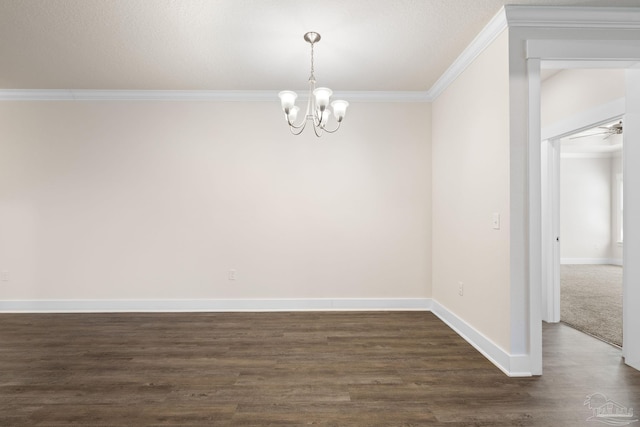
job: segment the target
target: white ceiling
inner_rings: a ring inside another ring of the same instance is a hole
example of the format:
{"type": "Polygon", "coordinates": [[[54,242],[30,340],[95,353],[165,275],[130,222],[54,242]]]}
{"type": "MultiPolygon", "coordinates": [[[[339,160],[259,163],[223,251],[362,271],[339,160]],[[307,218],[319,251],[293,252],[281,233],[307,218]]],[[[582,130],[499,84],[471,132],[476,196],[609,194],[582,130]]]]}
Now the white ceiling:
{"type": "Polygon", "coordinates": [[[311,30],[321,33],[322,39],[316,46],[316,75],[319,84],[338,90],[387,91],[427,91],[504,4],[584,6],[640,6],[639,0],[271,0],[0,0],[0,89],[239,90],[272,90],[305,88],[309,72],[309,46],[301,36],[311,30]]]}

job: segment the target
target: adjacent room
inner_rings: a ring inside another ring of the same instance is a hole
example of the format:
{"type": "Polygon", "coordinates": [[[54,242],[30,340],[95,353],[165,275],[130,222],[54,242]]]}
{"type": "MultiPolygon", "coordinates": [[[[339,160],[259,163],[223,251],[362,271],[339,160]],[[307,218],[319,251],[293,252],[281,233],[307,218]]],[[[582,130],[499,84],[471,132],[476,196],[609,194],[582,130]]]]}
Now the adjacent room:
{"type": "Polygon", "coordinates": [[[550,166],[549,193],[558,198],[552,201],[551,239],[558,248],[552,255],[555,266],[554,279],[559,282],[559,320],[581,331],[618,347],[622,347],[623,333],[623,162],[625,95],[625,68],[606,68],[607,63],[597,63],[588,68],[572,68],[561,70],[547,70],[543,83],[542,114],[548,126],[569,117],[580,117],[597,122],[545,142],[542,148],[548,147],[545,153],[555,158],[548,162],[550,166]]]}
{"type": "Polygon", "coordinates": [[[584,425],[592,421],[639,421],[632,408],[640,407],[640,337],[629,332],[640,314],[640,263],[627,262],[619,275],[620,341],[616,347],[570,327],[560,315],[559,265],[617,264],[640,255],[639,200],[640,172],[627,166],[640,162],[640,3],[636,0],[425,0],[269,1],[201,0],[1,0],[0,5],[0,277],[0,426],[233,426],[584,425]],[[563,139],[562,198],[563,229],[562,252],[553,268],[547,167],[539,146],[563,139]],[[613,133],[607,140],[583,138],[587,125],[613,133]],[[579,57],[585,70],[558,66],[579,57]],[[600,154],[580,155],[576,140],[600,154]],[[621,64],[615,70],[596,66],[604,59],[621,64]],[[583,225],[593,214],[604,221],[583,225]],[[585,96],[583,83],[597,88],[585,96]],[[613,131],[622,120],[624,134],[613,131]]]}
{"type": "Polygon", "coordinates": [[[616,346],[622,347],[622,304],[623,300],[622,283],[623,205],[622,154],[623,148],[622,119],[562,139],[561,170],[561,320],[575,328],[616,346]]]}

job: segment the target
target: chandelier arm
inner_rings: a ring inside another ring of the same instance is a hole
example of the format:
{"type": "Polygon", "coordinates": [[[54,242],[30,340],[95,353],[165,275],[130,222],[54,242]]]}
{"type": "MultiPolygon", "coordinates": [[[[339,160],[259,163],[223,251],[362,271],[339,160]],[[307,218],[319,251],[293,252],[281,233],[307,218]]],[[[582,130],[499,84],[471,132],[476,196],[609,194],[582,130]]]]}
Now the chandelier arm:
{"type": "Polygon", "coordinates": [[[289,127],[292,134],[296,136],[301,134],[304,130],[306,126],[307,122],[307,120],[305,120],[302,124],[297,127],[291,126],[289,127]]]}
{"type": "Polygon", "coordinates": [[[297,125],[289,120],[289,118],[287,114],[285,114],[285,118],[290,128],[296,129],[300,129],[300,128],[304,129],[305,126],[307,121],[306,118],[301,122],[298,124],[297,125]]]}
{"type": "Polygon", "coordinates": [[[324,126],[328,123],[328,118],[327,121],[323,121],[323,114],[322,112],[321,114],[314,104],[314,112],[312,116],[313,116],[314,122],[314,126],[324,129],[324,126]]]}
{"type": "Polygon", "coordinates": [[[316,137],[321,137],[324,129],[318,126],[316,126],[314,125],[313,127],[316,137]]]}
{"type": "MultiPolygon", "coordinates": [[[[323,130],[326,130],[331,133],[335,132],[338,128],[332,131],[329,131],[324,127],[328,124],[329,120],[328,116],[326,121],[323,121],[323,115],[314,114],[314,123],[315,125],[323,130]]],[[[338,126],[339,128],[339,123],[338,126]]]]}
{"type": "Polygon", "coordinates": [[[324,127],[322,129],[327,132],[329,133],[333,133],[337,131],[340,127],[342,122],[340,122],[342,121],[338,122],[336,128],[332,130],[330,130],[324,127]]]}

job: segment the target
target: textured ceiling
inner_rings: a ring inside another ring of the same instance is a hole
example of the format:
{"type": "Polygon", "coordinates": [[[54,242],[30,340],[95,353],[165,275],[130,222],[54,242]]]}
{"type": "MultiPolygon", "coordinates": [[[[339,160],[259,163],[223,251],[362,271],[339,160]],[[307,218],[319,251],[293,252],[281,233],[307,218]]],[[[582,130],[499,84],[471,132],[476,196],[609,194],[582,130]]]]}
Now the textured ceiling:
{"type": "Polygon", "coordinates": [[[393,91],[428,90],[476,35],[505,4],[585,6],[640,6],[640,0],[510,0],[271,0],[0,0],[0,89],[260,90],[299,89],[305,87],[309,72],[309,46],[301,36],[311,30],[321,33],[322,39],[316,46],[316,76],[320,84],[339,90],[393,91]]]}

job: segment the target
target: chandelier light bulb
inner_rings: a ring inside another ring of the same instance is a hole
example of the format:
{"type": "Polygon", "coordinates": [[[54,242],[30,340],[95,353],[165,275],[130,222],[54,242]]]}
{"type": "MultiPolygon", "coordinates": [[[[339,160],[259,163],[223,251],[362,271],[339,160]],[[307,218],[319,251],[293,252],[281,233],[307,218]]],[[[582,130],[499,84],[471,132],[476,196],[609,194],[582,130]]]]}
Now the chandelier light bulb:
{"type": "Polygon", "coordinates": [[[294,107],[297,96],[296,92],[290,91],[282,91],[277,95],[279,96],[281,100],[281,104],[283,109],[287,115],[289,114],[289,110],[293,108],[294,107]]]}
{"type": "Polygon", "coordinates": [[[321,112],[324,111],[329,104],[331,95],[333,93],[331,89],[325,87],[321,87],[314,90],[313,93],[317,106],[321,112]]]}
{"type": "Polygon", "coordinates": [[[334,116],[338,122],[340,122],[344,119],[346,112],[346,110],[349,104],[347,101],[341,100],[336,100],[331,103],[331,106],[333,110],[334,116]]]}
{"type": "Polygon", "coordinates": [[[297,115],[299,111],[299,107],[294,105],[295,106],[291,107],[288,113],[288,122],[291,123],[295,122],[297,118],[297,115]]]}

